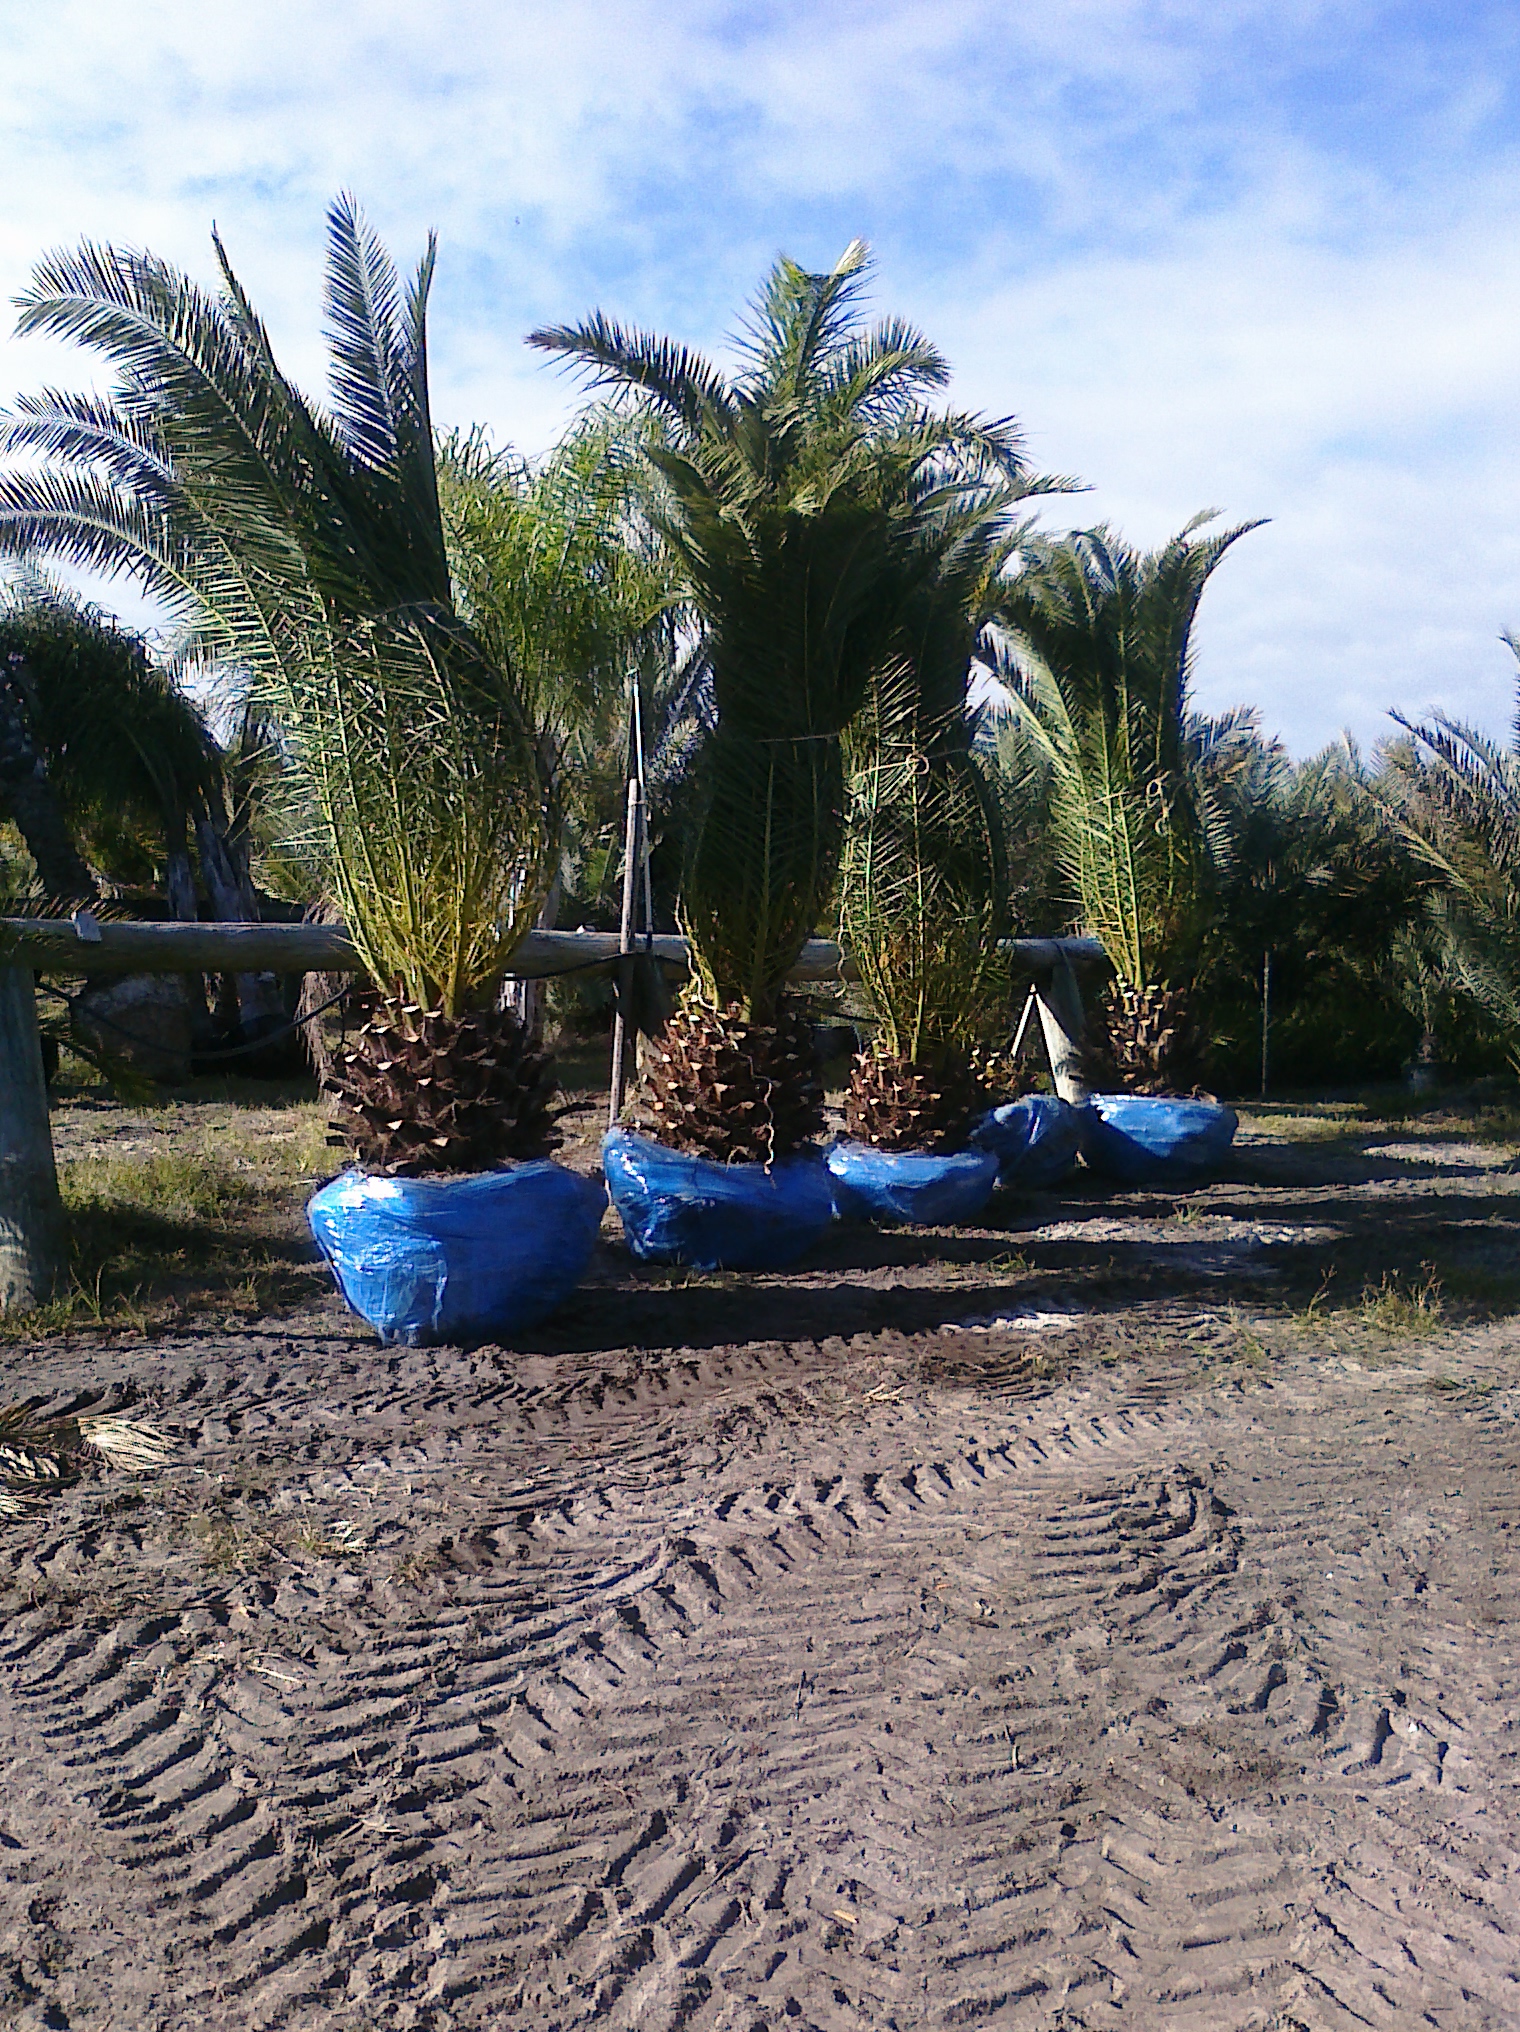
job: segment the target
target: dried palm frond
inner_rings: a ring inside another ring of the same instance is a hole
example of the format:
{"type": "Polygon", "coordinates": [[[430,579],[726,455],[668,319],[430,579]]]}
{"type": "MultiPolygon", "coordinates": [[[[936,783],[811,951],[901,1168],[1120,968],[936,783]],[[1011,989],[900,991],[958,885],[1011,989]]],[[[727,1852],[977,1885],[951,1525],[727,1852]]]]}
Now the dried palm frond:
{"type": "Polygon", "coordinates": [[[23,1515],[41,1495],[75,1477],[81,1464],[93,1458],[127,1472],[147,1472],[166,1465],[173,1455],[172,1442],[151,1423],[115,1413],[50,1416],[41,1414],[26,1400],[0,1406],[0,1517],[23,1515]]]}

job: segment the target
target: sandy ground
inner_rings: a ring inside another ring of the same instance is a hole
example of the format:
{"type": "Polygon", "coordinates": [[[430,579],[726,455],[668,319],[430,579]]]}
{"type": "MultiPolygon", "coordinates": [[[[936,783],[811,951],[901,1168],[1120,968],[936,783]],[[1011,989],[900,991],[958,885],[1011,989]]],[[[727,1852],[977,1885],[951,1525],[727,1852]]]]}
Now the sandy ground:
{"type": "Polygon", "coordinates": [[[1433,1259],[1485,1276],[1514,1261],[1520,1182],[1491,1147],[1388,1130],[1324,1148],[1257,1138],[1227,1182],[1190,1197],[1072,1193],[1010,1202],[987,1229],[935,1236],[840,1234],[807,1270],[766,1279],[641,1277],[609,1241],[589,1286],[529,1350],[382,1351],[327,1298],[258,1332],[64,1340],[4,1350],[0,1395],[137,1406],[175,1436],[176,1465],[147,1480],[88,1479],[0,1534],[0,2025],[34,2027],[765,2028],[1481,2028],[1520,2025],[1516,1756],[1519,1325],[1329,1320],[1313,1292],[1433,1259]]]}

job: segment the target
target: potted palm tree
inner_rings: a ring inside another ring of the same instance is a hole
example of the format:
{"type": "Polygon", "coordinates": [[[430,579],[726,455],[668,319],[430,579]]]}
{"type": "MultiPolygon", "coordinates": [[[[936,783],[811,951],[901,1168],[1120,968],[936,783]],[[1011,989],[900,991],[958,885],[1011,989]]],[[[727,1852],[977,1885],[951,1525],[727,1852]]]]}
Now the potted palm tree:
{"type": "Polygon", "coordinates": [[[1002,572],[1023,533],[1010,519],[1018,499],[1065,483],[950,471],[927,479],[940,498],[926,524],[919,569],[904,575],[896,658],[877,677],[849,737],[851,806],[843,873],[841,929],[877,1022],[871,1045],[854,1062],[845,1102],[846,1138],[828,1153],[841,1211],[927,1224],[975,1217],[996,1182],[999,1160],[973,1140],[987,1101],[979,1075],[987,1041],[1004,1015],[1009,984],[999,942],[1011,928],[1006,844],[997,797],[975,751],[968,699],[973,652],[993,607],[1002,572]]]}
{"type": "Polygon", "coordinates": [[[1192,628],[1204,586],[1222,556],[1255,522],[1202,540],[1193,534],[1210,516],[1199,516],[1159,552],[1139,554],[1105,529],[1033,541],[999,608],[1011,651],[1015,710],[1028,776],[1042,778],[1057,860],[1083,925],[1103,942],[1115,980],[1089,1024],[1092,1101],[1084,1123],[1083,1155],[1092,1167],[1135,1183],[1188,1174],[1214,1163],[1234,1136],[1234,1113],[1195,1093],[1203,1055],[1191,1001],[1192,974],[1205,929],[1219,858],[1228,849],[1216,786],[1234,761],[1242,721],[1204,721],[1189,709],[1192,628]]]}
{"type": "Polygon", "coordinates": [[[604,1202],[599,1188],[547,1161],[555,1142],[552,1064],[499,1001],[513,950],[540,910],[549,885],[551,852],[535,733],[513,672],[488,653],[455,606],[441,512],[426,372],[426,305],[435,254],[431,243],[409,291],[347,197],[330,214],[326,305],[332,360],[329,408],[313,407],[280,373],[265,332],[218,243],[223,289],[212,297],[154,256],[91,246],[41,262],[22,302],[21,329],[77,339],[103,353],[118,371],[110,398],[45,395],[4,421],[3,445],[43,464],[0,475],[0,548],[134,575],[193,631],[203,662],[231,672],[269,712],[289,763],[293,808],[375,991],[376,1012],[329,1072],[337,1123],[357,1166],[312,1200],[310,1222],[346,1296],[386,1338],[484,1337],[527,1325],[561,1298],[582,1273],[604,1202]]]}
{"type": "Polygon", "coordinates": [[[678,908],[692,951],[693,980],[648,1061],[638,1102],[644,1134],[618,1126],[603,1146],[609,1185],[636,1253],[708,1266],[757,1267],[795,1259],[832,1218],[832,1193],[818,1148],[824,1101],[808,1018],[786,998],[787,976],[828,909],[840,865],[846,802],[843,736],[889,650],[902,557],[913,550],[924,510],[912,482],[951,443],[975,445],[986,460],[1017,466],[1017,443],[1006,426],[931,414],[924,398],[947,378],[942,356],[899,320],[865,328],[858,310],[868,251],[857,241],[826,275],[779,260],[748,317],[743,371],[733,377],[671,341],[623,330],[598,313],[579,326],[536,331],[532,343],[569,358],[646,414],[652,523],[674,560],[686,599],[702,627],[714,718],[694,767],[701,792],[678,908]]]}

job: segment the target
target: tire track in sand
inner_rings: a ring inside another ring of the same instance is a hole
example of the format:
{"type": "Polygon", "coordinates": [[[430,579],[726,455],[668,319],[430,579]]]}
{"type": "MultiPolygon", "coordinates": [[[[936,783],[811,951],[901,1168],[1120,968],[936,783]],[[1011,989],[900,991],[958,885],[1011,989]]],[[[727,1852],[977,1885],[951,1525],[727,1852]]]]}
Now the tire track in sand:
{"type": "Polygon", "coordinates": [[[655,1491],[604,1482],[512,1503],[448,1547],[450,1590],[399,1613],[357,1582],[347,1608],[305,1576],[232,1586],[179,1611],[89,1638],[14,1621],[1,1658],[119,1858],[150,1879],[184,1946],[165,2023],[305,2024],[318,2011],[359,2022],[557,2026],[1269,2025],[1512,2023],[1514,1917],[1491,1817],[1508,1738],[1472,1717],[1513,1713],[1513,1674],[1496,1637],[1464,1705],[1438,1684],[1443,1624],[1405,1619],[1400,1704],[1355,1603],[1410,1545],[1437,1570],[1407,1512],[1380,1516],[1364,1458],[1320,1448],[1301,1419],[1222,1413],[1216,1400],[1093,1411],[1091,1394],[1067,1391],[1043,1405],[962,1420],[872,1412],[864,1434],[777,1429],[700,1474],[654,1458],[655,1491]]]}

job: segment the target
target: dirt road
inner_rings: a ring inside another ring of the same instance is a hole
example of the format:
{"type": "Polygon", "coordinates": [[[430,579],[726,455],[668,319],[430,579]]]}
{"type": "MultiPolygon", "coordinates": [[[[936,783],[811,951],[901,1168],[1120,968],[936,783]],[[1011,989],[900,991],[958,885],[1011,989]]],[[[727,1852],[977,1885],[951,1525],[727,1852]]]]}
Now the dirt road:
{"type": "Polygon", "coordinates": [[[1516,1767],[1519,1331],[1504,1322],[1401,1337],[1320,1332],[1274,1292],[1359,1251],[1510,1247],[1517,1201],[1510,1176],[1460,1158],[1309,1160],[1263,1149],[1185,1215],[1145,1195],[1024,1202],[999,1230],[949,1238],[846,1236],[796,1278],[650,1282],[609,1250],[596,1283],[533,1352],[380,1351],[329,1305],[260,1333],[8,1350],[2,1393],[136,1402],[175,1434],[179,1464],[140,1486],[106,1478],[63,1491],[38,1518],[6,1527],[0,1666],[0,2025],[183,2027],[834,2028],[1508,2028],[1520,2022],[1516,1767]]]}

